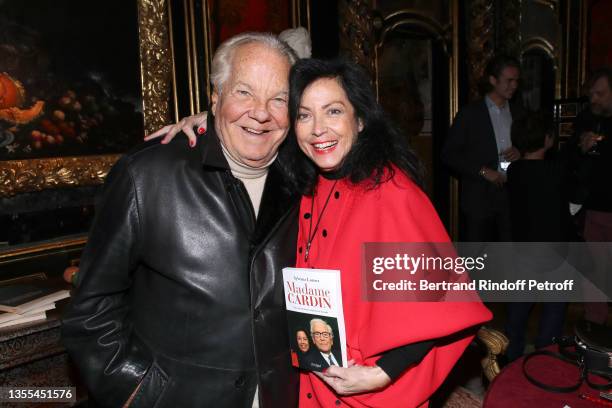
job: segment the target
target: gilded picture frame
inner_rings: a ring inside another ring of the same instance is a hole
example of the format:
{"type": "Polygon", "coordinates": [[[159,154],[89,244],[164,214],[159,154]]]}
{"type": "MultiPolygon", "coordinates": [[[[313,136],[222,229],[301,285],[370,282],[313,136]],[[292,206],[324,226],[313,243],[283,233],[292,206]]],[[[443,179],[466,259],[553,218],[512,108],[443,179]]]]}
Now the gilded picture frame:
{"type": "MultiPolygon", "coordinates": [[[[169,40],[171,28],[168,17],[168,0],[136,0],[138,12],[138,34],[143,115],[145,132],[152,131],[167,123],[169,119],[169,105],[173,64],[169,40]]],[[[86,186],[101,184],[112,165],[119,158],[120,154],[94,155],[66,157],[56,157],[0,161],[0,197],[10,197],[18,194],[65,187],[86,186]]]]}

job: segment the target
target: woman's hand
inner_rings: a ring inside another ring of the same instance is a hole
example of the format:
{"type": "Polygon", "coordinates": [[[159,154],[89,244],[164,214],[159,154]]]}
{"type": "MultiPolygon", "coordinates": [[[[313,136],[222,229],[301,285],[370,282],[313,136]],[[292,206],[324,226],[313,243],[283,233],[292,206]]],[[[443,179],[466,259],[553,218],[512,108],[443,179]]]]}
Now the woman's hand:
{"type": "Polygon", "coordinates": [[[197,127],[197,131],[200,135],[206,132],[206,128],[207,112],[205,111],[196,115],[183,118],[177,124],[168,125],[145,137],[144,140],[146,141],[165,135],[161,142],[163,144],[167,144],[174,138],[176,134],[182,131],[186,134],[189,140],[189,144],[191,147],[195,147],[197,137],[193,131],[193,127],[197,127]]]}
{"type": "Polygon", "coordinates": [[[350,363],[348,368],[333,366],[330,367],[323,373],[314,372],[339,395],[351,395],[359,393],[371,392],[385,387],[391,383],[390,377],[378,366],[371,366],[351,365],[350,363]]]}

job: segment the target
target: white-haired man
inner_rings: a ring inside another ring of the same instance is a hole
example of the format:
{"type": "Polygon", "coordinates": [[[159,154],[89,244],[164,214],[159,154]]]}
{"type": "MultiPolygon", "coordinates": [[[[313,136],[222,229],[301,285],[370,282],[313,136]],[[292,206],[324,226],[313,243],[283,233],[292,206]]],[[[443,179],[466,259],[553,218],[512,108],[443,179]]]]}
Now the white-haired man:
{"type": "Polygon", "coordinates": [[[178,139],[166,147],[152,142],[123,157],[109,174],[103,198],[82,259],[75,294],[63,322],[63,341],[97,405],[107,407],[131,406],[136,407],[297,407],[298,374],[290,365],[289,344],[279,272],[283,266],[294,264],[298,196],[289,192],[278,151],[289,130],[287,107],[289,70],[296,57],[287,45],[272,35],[250,33],[233,37],[220,46],[213,59],[211,81],[214,87],[207,136],[195,149],[186,149],[186,139],[178,139]]]}
{"type": "Polygon", "coordinates": [[[334,335],[332,327],[325,321],[319,318],[315,318],[310,321],[310,333],[313,343],[317,349],[305,356],[302,366],[315,371],[320,371],[333,365],[340,366],[341,364],[338,357],[333,354],[334,335]]]}

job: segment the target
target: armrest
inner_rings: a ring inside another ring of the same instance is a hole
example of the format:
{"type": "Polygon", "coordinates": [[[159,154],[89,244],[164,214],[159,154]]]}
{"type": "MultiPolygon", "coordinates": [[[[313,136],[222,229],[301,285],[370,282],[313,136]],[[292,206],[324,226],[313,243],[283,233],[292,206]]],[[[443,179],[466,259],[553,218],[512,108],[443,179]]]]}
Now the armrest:
{"type": "Polygon", "coordinates": [[[500,331],[482,326],[477,333],[477,337],[482,344],[484,344],[487,350],[487,355],[481,360],[481,364],[484,374],[489,381],[492,381],[500,371],[498,360],[498,355],[505,353],[507,347],[509,343],[508,338],[502,333],[500,331]]]}

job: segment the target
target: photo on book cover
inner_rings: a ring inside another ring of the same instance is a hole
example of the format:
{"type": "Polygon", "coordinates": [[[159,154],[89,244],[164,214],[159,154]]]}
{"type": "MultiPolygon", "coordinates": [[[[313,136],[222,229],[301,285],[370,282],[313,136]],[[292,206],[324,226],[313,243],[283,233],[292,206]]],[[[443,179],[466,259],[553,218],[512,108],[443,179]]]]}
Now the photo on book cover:
{"type": "Polygon", "coordinates": [[[283,278],[290,344],[293,365],[306,370],[315,371],[322,371],[331,364],[347,368],[346,335],[342,302],[341,283],[340,271],[308,268],[283,268],[283,278]]]}
{"type": "Polygon", "coordinates": [[[339,334],[337,319],[330,317],[325,317],[297,312],[287,311],[289,325],[291,348],[292,364],[296,367],[311,371],[321,371],[332,365],[342,366],[341,350],[339,340],[339,334]]]}

